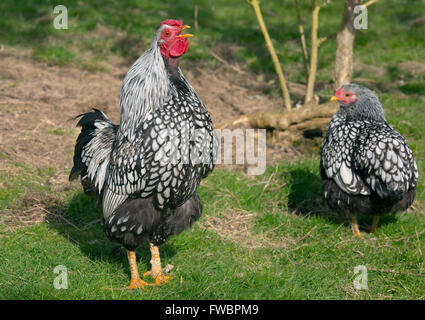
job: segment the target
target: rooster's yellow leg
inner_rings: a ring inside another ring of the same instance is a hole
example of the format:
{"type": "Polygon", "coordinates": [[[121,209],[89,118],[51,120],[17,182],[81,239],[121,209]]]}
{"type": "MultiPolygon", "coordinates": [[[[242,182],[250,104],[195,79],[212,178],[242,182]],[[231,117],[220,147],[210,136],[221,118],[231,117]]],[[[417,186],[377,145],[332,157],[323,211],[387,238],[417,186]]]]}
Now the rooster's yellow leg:
{"type": "Polygon", "coordinates": [[[144,289],[146,285],[147,286],[152,286],[152,284],[144,281],[140,278],[138,273],[136,260],[136,256],[135,251],[131,251],[127,250],[127,253],[130,267],[131,275],[131,281],[129,287],[128,285],[128,289],[132,289],[139,288],[144,289]]]}
{"type": "Polygon", "coordinates": [[[352,219],[351,225],[352,229],[354,235],[358,237],[361,237],[361,234],[358,226],[357,219],[357,214],[355,214],[352,219]]]}
{"type": "Polygon", "coordinates": [[[152,266],[152,270],[147,272],[142,275],[145,276],[151,275],[155,280],[156,284],[160,286],[161,285],[165,283],[169,283],[170,277],[164,274],[162,270],[159,251],[159,248],[151,243],[150,244],[150,248],[152,256],[151,262],[152,266]]]}

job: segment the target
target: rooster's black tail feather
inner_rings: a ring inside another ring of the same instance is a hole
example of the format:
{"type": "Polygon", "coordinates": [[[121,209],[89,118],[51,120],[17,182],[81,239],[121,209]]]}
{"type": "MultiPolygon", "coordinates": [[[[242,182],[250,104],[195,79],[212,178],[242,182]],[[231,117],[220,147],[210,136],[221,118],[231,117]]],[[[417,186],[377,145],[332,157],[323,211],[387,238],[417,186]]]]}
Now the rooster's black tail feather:
{"type": "Polygon", "coordinates": [[[118,128],[118,126],[111,123],[104,113],[97,109],[93,109],[94,111],[78,115],[75,119],[80,118],[77,124],[77,126],[81,127],[81,131],[77,139],[74,151],[73,166],[70,173],[69,178],[70,181],[76,179],[81,175],[81,182],[84,188],[85,192],[90,193],[95,189],[92,182],[88,177],[88,165],[91,160],[97,161],[96,155],[89,151],[84,154],[84,160],[83,157],[83,151],[86,146],[91,143],[93,139],[100,138],[99,135],[110,135],[107,140],[111,142],[109,148],[112,144],[113,138],[118,128]]]}

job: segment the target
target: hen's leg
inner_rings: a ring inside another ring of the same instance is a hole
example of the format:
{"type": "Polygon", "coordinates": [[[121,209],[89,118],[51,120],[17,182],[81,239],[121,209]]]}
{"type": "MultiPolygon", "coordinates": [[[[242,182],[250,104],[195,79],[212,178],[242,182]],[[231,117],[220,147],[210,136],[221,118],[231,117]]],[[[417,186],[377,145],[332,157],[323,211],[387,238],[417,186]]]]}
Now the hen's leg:
{"type": "Polygon", "coordinates": [[[152,256],[151,262],[152,266],[152,270],[145,273],[144,274],[143,276],[151,275],[154,278],[157,285],[161,285],[165,283],[169,283],[170,277],[164,274],[161,267],[161,263],[160,259],[159,248],[153,244],[151,242],[150,244],[150,248],[152,256]]]}
{"type": "Polygon", "coordinates": [[[379,223],[380,216],[374,216],[373,218],[372,225],[370,226],[365,226],[364,229],[369,232],[372,233],[374,233],[378,227],[378,223],[379,223]]]}
{"type": "Polygon", "coordinates": [[[378,227],[379,220],[380,216],[374,216],[372,224],[370,231],[371,233],[375,232],[378,227]]]}
{"type": "Polygon", "coordinates": [[[136,260],[136,256],[135,251],[131,251],[127,250],[127,252],[131,273],[131,281],[129,287],[128,285],[128,289],[132,289],[139,288],[144,289],[146,285],[147,286],[152,286],[152,284],[144,281],[139,277],[136,260]]]}
{"type": "Polygon", "coordinates": [[[358,226],[357,219],[357,214],[355,214],[352,219],[351,225],[352,229],[354,235],[358,237],[361,237],[361,234],[358,226]]]}

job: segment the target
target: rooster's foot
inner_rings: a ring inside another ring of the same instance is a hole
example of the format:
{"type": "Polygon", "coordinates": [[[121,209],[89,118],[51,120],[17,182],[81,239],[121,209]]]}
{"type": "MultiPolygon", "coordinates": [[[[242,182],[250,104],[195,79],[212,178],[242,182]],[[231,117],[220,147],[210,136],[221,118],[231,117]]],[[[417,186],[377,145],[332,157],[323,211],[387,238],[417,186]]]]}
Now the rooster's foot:
{"type": "Polygon", "coordinates": [[[153,286],[153,284],[151,283],[146,282],[140,278],[135,278],[137,279],[132,278],[130,284],[127,288],[129,290],[138,288],[143,289],[148,289],[145,287],[153,286]]]}
{"type": "Polygon", "coordinates": [[[154,274],[152,270],[150,271],[148,271],[143,274],[144,277],[151,275],[155,279],[155,283],[159,286],[160,286],[169,282],[171,278],[170,276],[166,275],[161,271],[154,274]]]}

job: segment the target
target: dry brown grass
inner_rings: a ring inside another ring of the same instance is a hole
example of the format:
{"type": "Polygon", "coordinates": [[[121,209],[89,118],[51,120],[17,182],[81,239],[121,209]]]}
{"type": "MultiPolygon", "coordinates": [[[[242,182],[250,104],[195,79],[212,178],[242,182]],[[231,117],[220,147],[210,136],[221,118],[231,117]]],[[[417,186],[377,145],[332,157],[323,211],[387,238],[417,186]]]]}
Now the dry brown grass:
{"type": "Polygon", "coordinates": [[[16,231],[21,228],[37,224],[47,219],[59,221],[61,218],[64,212],[52,212],[50,208],[61,208],[59,204],[60,200],[56,198],[52,195],[47,193],[38,193],[30,191],[23,195],[19,202],[19,203],[12,205],[3,211],[0,217],[0,221],[4,229],[1,231],[8,232],[16,231]]]}
{"type": "Polygon", "coordinates": [[[228,241],[235,242],[244,247],[249,249],[262,248],[281,248],[286,250],[296,248],[298,243],[303,240],[303,236],[299,239],[295,239],[291,237],[276,237],[272,236],[272,230],[266,233],[255,233],[252,229],[257,218],[257,213],[253,212],[249,212],[242,209],[236,209],[232,208],[224,211],[217,215],[210,215],[206,216],[201,225],[201,228],[213,231],[222,237],[223,240],[228,241]]]}

